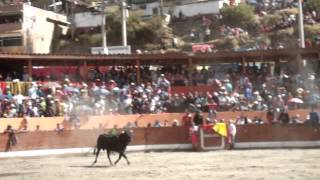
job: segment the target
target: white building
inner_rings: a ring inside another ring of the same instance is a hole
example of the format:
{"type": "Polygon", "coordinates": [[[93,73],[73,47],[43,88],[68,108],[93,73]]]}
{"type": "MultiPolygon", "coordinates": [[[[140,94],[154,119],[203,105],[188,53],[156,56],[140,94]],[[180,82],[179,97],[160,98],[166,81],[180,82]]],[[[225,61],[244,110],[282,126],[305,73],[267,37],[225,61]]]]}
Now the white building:
{"type": "Polygon", "coordinates": [[[51,53],[53,39],[54,39],[56,34],[62,33],[66,33],[68,24],[67,17],[53,12],[44,10],[31,6],[27,4],[19,5],[0,6],[0,52],[17,53],[51,53]]]}
{"type": "Polygon", "coordinates": [[[101,26],[102,20],[102,14],[99,12],[80,12],[75,14],[75,20],[74,18],[75,23],[75,27],[78,28],[88,28],[101,26]]]}
{"type": "MultiPolygon", "coordinates": [[[[230,4],[230,0],[180,0],[182,1],[165,2],[164,0],[164,13],[170,14],[170,15],[174,17],[178,17],[181,15],[180,14],[186,17],[195,16],[195,15],[204,14],[214,14],[219,13],[220,9],[225,5],[223,4],[230,4]]],[[[151,2],[153,3],[148,3],[144,5],[144,16],[150,16],[160,14],[160,3],[158,2],[151,2]]],[[[235,0],[235,5],[239,4],[242,0],[235,0]]]]}

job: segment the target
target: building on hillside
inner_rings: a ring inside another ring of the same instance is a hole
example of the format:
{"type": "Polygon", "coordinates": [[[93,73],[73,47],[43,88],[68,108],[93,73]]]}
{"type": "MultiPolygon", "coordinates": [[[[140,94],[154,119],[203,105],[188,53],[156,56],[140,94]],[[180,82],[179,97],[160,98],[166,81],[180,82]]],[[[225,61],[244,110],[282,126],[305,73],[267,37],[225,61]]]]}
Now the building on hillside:
{"type": "MultiPolygon", "coordinates": [[[[220,9],[226,4],[228,5],[232,4],[235,5],[239,4],[242,0],[163,0],[163,12],[168,14],[172,16],[173,17],[189,17],[201,14],[215,14],[219,13],[220,9]]],[[[132,2],[135,6],[139,6],[140,8],[144,9],[144,16],[146,17],[154,15],[159,15],[161,7],[160,6],[160,1],[156,0],[132,0],[132,2]]]]}
{"type": "Polygon", "coordinates": [[[102,22],[102,15],[100,12],[96,12],[90,11],[92,12],[81,12],[75,13],[74,18],[75,31],[78,32],[87,32],[92,31],[92,29],[100,29],[102,22]]]}
{"type": "Polygon", "coordinates": [[[50,53],[53,45],[54,40],[58,38],[62,33],[66,33],[68,24],[67,17],[53,12],[44,10],[31,6],[27,4],[17,4],[15,5],[6,5],[0,6],[0,52],[17,53],[50,53]]]}

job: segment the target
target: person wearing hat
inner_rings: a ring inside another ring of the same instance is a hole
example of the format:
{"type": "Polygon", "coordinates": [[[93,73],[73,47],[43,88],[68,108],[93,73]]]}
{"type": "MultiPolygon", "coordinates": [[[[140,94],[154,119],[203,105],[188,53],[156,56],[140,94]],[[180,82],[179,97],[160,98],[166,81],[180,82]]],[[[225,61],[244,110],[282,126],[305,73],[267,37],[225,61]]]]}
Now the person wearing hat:
{"type": "Polygon", "coordinates": [[[17,117],[17,109],[15,105],[16,104],[11,103],[9,112],[8,113],[8,117],[10,118],[17,117]]]}
{"type": "Polygon", "coordinates": [[[200,112],[199,110],[197,111],[196,112],[196,113],[193,119],[193,121],[195,125],[195,126],[199,126],[203,125],[204,121],[203,123],[203,117],[200,112]]]}
{"type": "Polygon", "coordinates": [[[188,111],[186,111],[186,113],[182,118],[182,126],[187,127],[191,127],[192,123],[192,114],[188,111]]]}
{"type": "Polygon", "coordinates": [[[234,146],[236,138],[237,129],[236,126],[235,121],[231,119],[228,124],[229,137],[229,148],[232,149],[234,148],[234,146]]]}
{"type": "Polygon", "coordinates": [[[172,123],[172,127],[176,127],[179,126],[179,123],[177,119],[174,119],[172,123]]]}
{"type": "Polygon", "coordinates": [[[8,125],[4,132],[4,134],[8,134],[8,138],[5,150],[5,152],[7,152],[11,150],[12,146],[15,146],[17,143],[16,132],[17,131],[13,129],[11,125],[8,125]]]}

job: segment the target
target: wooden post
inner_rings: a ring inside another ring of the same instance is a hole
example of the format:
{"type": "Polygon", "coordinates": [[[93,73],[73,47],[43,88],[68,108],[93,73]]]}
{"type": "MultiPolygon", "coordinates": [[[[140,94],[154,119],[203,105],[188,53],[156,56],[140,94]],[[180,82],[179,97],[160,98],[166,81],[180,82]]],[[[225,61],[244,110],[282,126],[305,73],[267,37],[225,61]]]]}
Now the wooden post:
{"type": "Polygon", "coordinates": [[[32,81],[32,59],[28,59],[28,74],[29,78],[28,81],[32,81]]]}
{"type": "Polygon", "coordinates": [[[136,62],[137,69],[136,70],[137,78],[137,82],[140,83],[141,82],[141,78],[140,65],[140,61],[138,58],[136,62]]]}
{"type": "Polygon", "coordinates": [[[83,62],[84,74],[84,80],[87,81],[88,79],[88,71],[87,62],[86,58],[83,62]]]}
{"type": "Polygon", "coordinates": [[[242,56],[242,73],[246,73],[246,67],[245,66],[246,60],[244,56],[242,56]]]}
{"type": "Polygon", "coordinates": [[[191,57],[189,57],[188,60],[188,74],[189,78],[188,76],[189,81],[188,82],[188,86],[192,86],[193,82],[192,84],[192,77],[193,65],[193,61],[191,57]]]}
{"type": "Polygon", "coordinates": [[[264,58],[263,53],[261,56],[260,54],[260,59],[261,63],[264,63],[264,58]]]}
{"type": "Polygon", "coordinates": [[[303,61],[302,63],[303,60],[302,59],[301,52],[298,52],[297,57],[296,55],[296,60],[298,67],[297,66],[298,72],[298,73],[302,73],[301,72],[303,69],[303,61]]]}

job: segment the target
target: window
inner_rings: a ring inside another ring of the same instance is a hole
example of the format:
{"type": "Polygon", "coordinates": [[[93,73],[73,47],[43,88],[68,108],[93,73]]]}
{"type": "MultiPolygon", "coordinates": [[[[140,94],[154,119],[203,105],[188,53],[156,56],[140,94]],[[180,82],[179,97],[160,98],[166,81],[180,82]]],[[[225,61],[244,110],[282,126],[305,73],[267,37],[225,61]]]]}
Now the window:
{"type": "Polygon", "coordinates": [[[154,8],[152,9],[153,15],[158,15],[158,13],[159,15],[158,8],[154,8]]]}
{"type": "Polygon", "coordinates": [[[0,47],[15,46],[22,46],[22,38],[21,36],[17,36],[15,37],[0,37],[0,47]]]}

